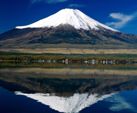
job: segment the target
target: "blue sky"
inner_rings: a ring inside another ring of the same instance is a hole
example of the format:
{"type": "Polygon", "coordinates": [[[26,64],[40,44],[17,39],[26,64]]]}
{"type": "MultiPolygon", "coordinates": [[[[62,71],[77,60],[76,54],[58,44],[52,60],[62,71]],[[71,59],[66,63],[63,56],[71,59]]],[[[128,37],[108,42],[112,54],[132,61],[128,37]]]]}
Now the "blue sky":
{"type": "Polygon", "coordinates": [[[128,33],[137,34],[137,0],[0,0],[0,33],[4,32],[15,27],[16,26],[25,25],[29,24],[46,17],[64,8],[69,8],[78,9],[80,10],[91,17],[103,23],[119,30],[123,32],[128,33]]]}

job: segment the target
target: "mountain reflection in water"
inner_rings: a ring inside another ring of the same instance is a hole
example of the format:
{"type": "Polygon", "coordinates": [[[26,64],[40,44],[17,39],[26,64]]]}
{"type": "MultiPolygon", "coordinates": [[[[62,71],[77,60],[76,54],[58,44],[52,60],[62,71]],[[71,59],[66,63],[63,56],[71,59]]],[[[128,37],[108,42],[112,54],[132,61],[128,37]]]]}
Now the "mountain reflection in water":
{"type": "MultiPolygon", "coordinates": [[[[106,99],[111,98],[121,92],[131,90],[135,90],[137,87],[137,71],[135,70],[108,70],[86,69],[73,69],[67,68],[55,69],[33,68],[19,68],[13,69],[15,68],[11,69],[0,69],[0,86],[5,89],[9,90],[10,92],[14,92],[17,96],[21,96],[26,97],[42,104],[43,105],[48,106],[52,109],[59,112],[69,113],[73,113],[82,112],[86,107],[88,110],[91,105],[93,106],[97,103],[98,103],[106,99]]],[[[116,105],[112,107],[110,107],[111,112],[113,111],[117,111],[118,107],[116,105]]],[[[123,106],[121,107],[132,108],[126,104],[120,106],[123,106]]],[[[136,112],[136,109],[132,111],[136,112]]],[[[113,99],[112,98],[110,104],[112,101],[113,99]]],[[[0,111],[1,113],[1,109],[0,107],[0,111]]]]}

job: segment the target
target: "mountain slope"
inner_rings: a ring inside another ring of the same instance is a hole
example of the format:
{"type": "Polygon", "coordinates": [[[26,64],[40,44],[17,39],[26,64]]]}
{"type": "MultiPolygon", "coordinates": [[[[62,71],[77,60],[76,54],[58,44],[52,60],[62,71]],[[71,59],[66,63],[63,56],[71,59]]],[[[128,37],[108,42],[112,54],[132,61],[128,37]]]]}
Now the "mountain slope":
{"type": "Polygon", "coordinates": [[[113,29],[100,23],[93,19],[89,17],[80,11],[76,9],[65,9],[61,10],[58,12],[50,16],[39,21],[29,25],[25,26],[20,26],[16,27],[17,29],[32,28],[37,28],[52,27],[56,27],[60,25],[65,25],[67,24],[72,26],[77,29],[83,29],[85,30],[96,29],[96,30],[100,28],[103,28],[114,31],[117,31],[113,29]]]}
{"type": "Polygon", "coordinates": [[[106,25],[102,24],[91,18],[85,15],[85,14],[78,10],[68,9],[64,9],[46,18],[32,24],[25,26],[19,26],[14,29],[0,35],[0,47],[3,48],[12,48],[10,47],[19,48],[19,47],[26,48],[33,48],[37,46],[38,48],[42,48],[49,44],[52,44],[56,46],[55,44],[61,45],[61,47],[66,47],[67,44],[68,46],[67,47],[71,47],[71,45],[79,45],[78,48],[81,45],[87,45],[92,48],[136,48],[137,40],[137,36],[125,34],[106,26],[106,25]]]}
{"type": "Polygon", "coordinates": [[[73,96],[69,97],[61,97],[48,94],[38,94],[40,93],[33,94],[29,94],[18,92],[15,93],[18,95],[20,95],[25,96],[29,98],[33,99],[45,105],[47,105],[51,108],[57,111],[64,113],[79,113],[79,112],[87,107],[88,107],[95,104],[96,103],[105,99],[112,96],[114,94],[111,94],[100,96],[97,94],[90,94],[86,93],[82,94],[74,94],[73,96]]]}

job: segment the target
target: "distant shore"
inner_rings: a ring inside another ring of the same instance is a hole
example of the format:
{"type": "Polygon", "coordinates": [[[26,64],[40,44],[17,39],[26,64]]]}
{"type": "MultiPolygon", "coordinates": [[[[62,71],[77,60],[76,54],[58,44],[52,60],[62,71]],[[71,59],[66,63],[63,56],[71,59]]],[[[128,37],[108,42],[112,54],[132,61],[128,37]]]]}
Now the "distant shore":
{"type": "Polygon", "coordinates": [[[50,48],[38,49],[40,48],[36,49],[25,49],[27,48],[23,49],[24,48],[17,49],[11,48],[13,49],[9,48],[6,48],[8,49],[0,49],[0,52],[9,52],[24,53],[32,53],[36,54],[34,53],[39,54],[47,53],[51,54],[49,53],[56,54],[137,54],[137,49],[83,49],[79,48],[81,49],[77,48],[50,48]]]}

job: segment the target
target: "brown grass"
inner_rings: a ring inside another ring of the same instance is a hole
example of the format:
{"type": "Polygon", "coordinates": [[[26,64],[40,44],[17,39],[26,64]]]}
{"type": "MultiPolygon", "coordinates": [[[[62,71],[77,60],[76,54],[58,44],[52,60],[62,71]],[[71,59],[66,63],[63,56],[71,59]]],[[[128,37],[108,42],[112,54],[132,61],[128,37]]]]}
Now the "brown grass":
{"type": "Polygon", "coordinates": [[[45,53],[49,53],[64,54],[137,54],[137,49],[86,49],[70,48],[48,48],[44,49],[0,49],[0,51],[13,52],[29,53],[40,53],[38,54],[45,53]]]}

